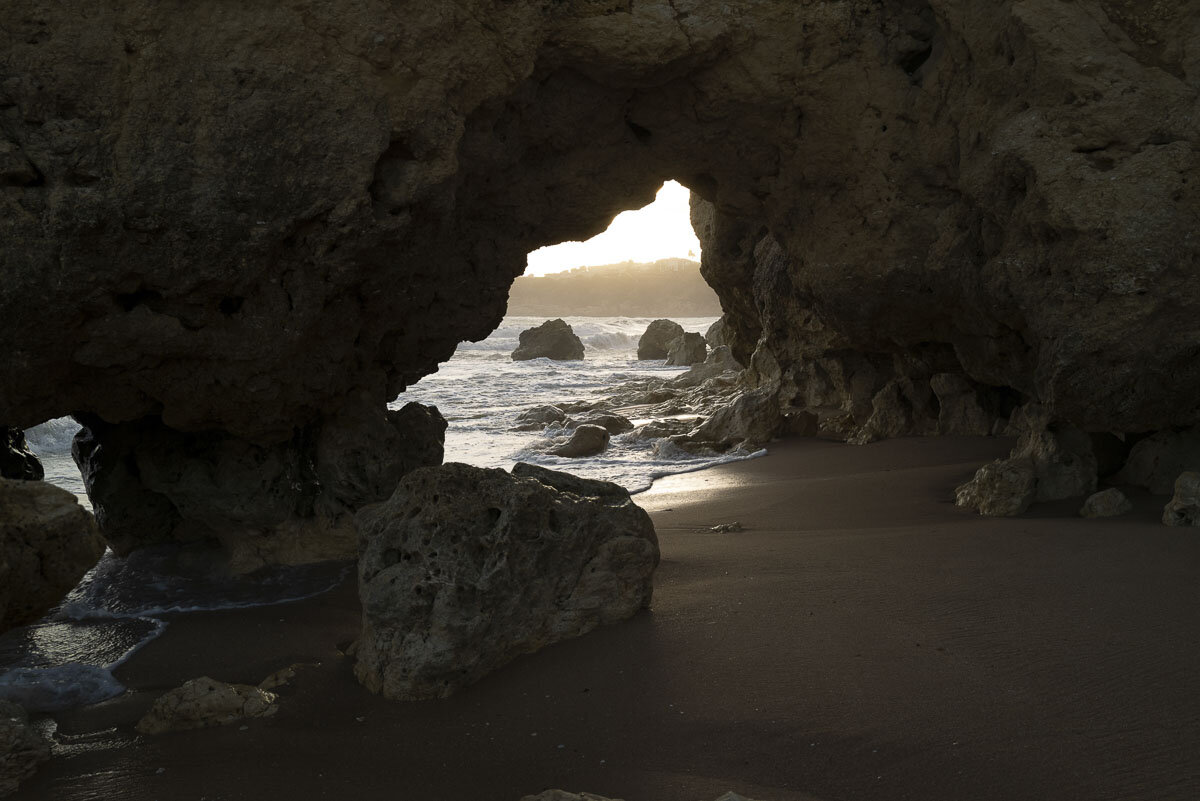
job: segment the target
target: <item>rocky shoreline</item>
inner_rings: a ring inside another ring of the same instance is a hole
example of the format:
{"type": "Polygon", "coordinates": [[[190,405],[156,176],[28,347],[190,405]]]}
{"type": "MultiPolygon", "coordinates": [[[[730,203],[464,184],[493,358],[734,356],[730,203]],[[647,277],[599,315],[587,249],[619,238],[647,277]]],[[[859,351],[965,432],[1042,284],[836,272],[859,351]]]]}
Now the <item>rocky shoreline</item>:
{"type": "MultiPolygon", "coordinates": [[[[692,190],[691,220],[704,250],[701,272],[723,307],[722,356],[693,368],[695,385],[644,385],[618,403],[682,421],[657,425],[671,447],[726,452],[794,434],[821,448],[821,435],[876,448],[927,434],[935,450],[964,435],[1012,438],[1015,447],[954,480],[978,530],[1008,531],[1066,503],[1076,524],[1106,531],[1105,515],[1154,504],[1153,527],[1136,527],[1151,564],[1200,522],[1200,282],[1200,158],[1200,17],[1193,4],[1118,0],[834,0],[815,2],[652,0],[611,7],[590,2],[322,3],[138,6],[112,0],[8,0],[0,39],[0,329],[0,537],[9,625],[42,611],[108,547],[121,556],[167,546],[210,573],[239,573],[373,552],[361,526],[420,476],[443,475],[444,418],[429,406],[387,404],[502,321],[510,288],[532,249],[597,233],[621,210],[642,205],[672,175],[692,190]],[[74,446],[95,515],[48,490],[22,442],[22,430],[69,414],[83,425],[74,446]]],[[[1156,629],[1144,608],[1113,613],[1112,637],[1171,661],[1139,633],[1156,629]]],[[[647,588],[653,560],[646,544],[614,555],[610,579],[635,563],[630,587],[647,588]]],[[[593,416],[556,448],[592,453],[614,435],[593,416]]],[[[1030,551],[1011,584],[1086,577],[1050,575],[1030,551]]],[[[697,364],[703,346],[694,335],[674,338],[668,360],[697,364]]],[[[767,718],[750,721],[752,740],[788,740],[788,729],[767,718]]],[[[1145,597],[1165,619],[1194,603],[1180,587],[1176,598],[1145,597]]],[[[40,758],[9,709],[11,753],[40,758]]],[[[1069,615],[1090,620],[1105,596],[1072,595],[1069,615]]],[[[1147,743],[1139,753],[1164,778],[1171,749],[1147,743]]],[[[511,509],[498,501],[482,511],[486,541],[511,509]]],[[[838,760],[864,742],[885,747],[858,729],[844,733],[838,760]]],[[[595,594],[627,614],[640,590],[595,594]]],[[[434,559],[432,534],[404,547],[410,559],[434,559]]],[[[937,579],[941,562],[916,562],[912,586],[937,579]]],[[[1036,657],[1009,641],[987,652],[998,660],[1036,657]]],[[[852,674],[857,642],[823,669],[852,674]]],[[[981,675],[977,691],[1011,687],[1011,673],[981,675]]],[[[1196,718],[1175,718],[1177,740],[1195,739],[1196,718]]],[[[590,515],[608,494],[573,493],[590,515]]],[[[969,629],[993,621],[976,597],[969,629]]],[[[1091,689],[1106,695],[1117,686],[1105,672],[1091,689]]],[[[865,698],[868,683],[833,688],[865,698]]],[[[474,590],[451,583],[465,609],[474,590]]],[[[661,660],[662,642],[637,645],[661,660]]],[[[1073,633],[1046,621],[1045,637],[1073,633]]],[[[1168,581],[1157,567],[1136,578],[1168,581]]],[[[857,784],[825,775],[833,790],[857,784]]],[[[505,477],[512,488],[544,482],[505,477]]],[[[1020,684],[1053,707],[1051,694],[1020,684]]],[[[1142,554],[1113,546],[1130,563],[1142,554]]]]}

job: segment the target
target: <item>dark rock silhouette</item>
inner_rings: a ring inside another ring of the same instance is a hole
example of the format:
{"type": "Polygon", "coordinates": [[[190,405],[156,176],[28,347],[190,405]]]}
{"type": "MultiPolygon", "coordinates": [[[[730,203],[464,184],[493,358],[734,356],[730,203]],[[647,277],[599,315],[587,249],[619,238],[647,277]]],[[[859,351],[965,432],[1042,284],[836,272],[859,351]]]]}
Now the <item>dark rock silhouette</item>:
{"type": "Polygon", "coordinates": [[[707,345],[703,335],[692,332],[686,332],[672,341],[666,358],[666,366],[688,366],[704,362],[707,356],[707,345]]]}
{"type": "Polygon", "coordinates": [[[0,427],[0,477],[12,479],[29,480],[41,480],[45,471],[36,456],[28,447],[22,429],[7,427],[0,427]]]}
{"type": "Polygon", "coordinates": [[[537,327],[522,331],[519,336],[519,346],[512,352],[511,357],[514,361],[527,360],[543,357],[555,360],[583,360],[585,350],[582,341],[575,335],[571,326],[561,319],[549,320],[537,327]]]}
{"type": "Polygon", "coordinates": [[[549,451],[554,455],[574,458],[594,455],[603,451],[608,445],[610,437],[609,431],[601,425],[589,424],[581,424],[574,428],[569,440],[564,444],[549,451]]]}
{"type": "Polygon", "coordinates": [[[666,359],[673,341],[684,334],[684,329],[679,324],[667,319],[657,319],[651,323],[639,339],[637,352],[638,360],[666,359]]]}

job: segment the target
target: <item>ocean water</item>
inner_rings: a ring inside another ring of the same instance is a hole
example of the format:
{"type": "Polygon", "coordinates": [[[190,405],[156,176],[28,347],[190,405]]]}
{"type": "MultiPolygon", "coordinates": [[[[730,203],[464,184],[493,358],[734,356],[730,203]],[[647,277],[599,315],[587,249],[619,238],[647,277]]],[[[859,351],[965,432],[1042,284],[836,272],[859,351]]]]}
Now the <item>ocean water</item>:
{"type": "MultiPolygon", "coordinates": [[[[687,369],[636,359],[637,342],[652,318],[565,318],[585,344],[584,361],[556,362],[545,359],[515,362],[510,357],[521,331],[544,322],[543,318],[509,317],[485,341],[461,344],[453,358],[392,402],[393,409],[413,401],[437,406],[448,422],[444,460],[508,469],[519,460],[619,483],[632,492],[648,488],[655,477],[760,455],[763,451],[699,454],[687,452],[667,439],[648,437],[637,431],[612,436],[608,449],[594,457],[570,459],[547,453],[571,433],[555,424],[535,431],[515,431],[519,414],[535,406],[564,403],[589,405],[603,402],[639,426],[656,420],[695,418],[696,397],[687,405],[666,408],[638,399],[687,369]]],[[[59,606],[39,622],[0,635],[0,697],[20,703],[32,712],[48,712],[95,703],[125,692],[111,672],[165,629],[171,616],[189,612],[283,603],[328,591],[346,577],[349,565],[327,565],[271,569],[241,578],[189,577],[169,549],[147,549],[122,559],[108,552],[59,606]]],[[[78,425],[67,417],[26,430],[26,440],[42,461],[47,480],[74,493],[86,507],[91,508],[69,449],[78,425]]],[[[703,333],[717,318],[686,318],[676,320],[688,331],[703,333]]]]}
{"type": "MultiPolygon", "coordinates": [[[[445,460],[506,469],[521,460],[587,477],[612,481],[635,493],[648,488],[655,477],[690,471],[762,453],[692,454],[663,439],[646,438],[636,431],[612,436],[609,447],[599,456],[580,458],[557,457],[546,452],[569,436],[570,432],[552,425],[539,432],[514,431],[519,414],[535,406],[576,402],[594,402],[628,394],[627,387],[651,385],[683,374],[687,368],[665,366],[662,361],[637,361],[637,341],[654,318],[592,317],[564,317],[586,347],[583,361],[559,362],[543,359],[515,362],[510,358],[522,331],[545,322],[545,318],[509,317],[485,341],[461,343],[452,359],[408,389],[391,406],[397,408],[410,401],[437,406],[449,424],[446,436],[445,460]]],[[[643,405],[625,407],[619,399],[611,404],[618,413],[628,412],[635,425],[666,417],[681,418],[687,415],[649,414],[643,405]]],[[[675,318],[685,330],[703,334],[717,318],[675,318]]]]}

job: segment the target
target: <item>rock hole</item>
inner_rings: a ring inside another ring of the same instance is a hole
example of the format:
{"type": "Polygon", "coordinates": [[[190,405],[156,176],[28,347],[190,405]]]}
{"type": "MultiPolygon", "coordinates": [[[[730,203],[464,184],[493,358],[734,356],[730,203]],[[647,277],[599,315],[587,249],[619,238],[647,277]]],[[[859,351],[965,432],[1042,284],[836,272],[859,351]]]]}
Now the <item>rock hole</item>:
{"type": "Polygon", "coordinates": [[[626,124],[629,129],[640,142],[645,143],[649,141],[652,137],[651,131],[642,126],[627,119],[626,124]]]}
{"type": "MultiPolygon", "coordinates": [[[[498,508],[492,507],[487,509],[487,513],[490,525],[495,525],[501,516],[501,510],[498,508]]],[[[456,539],[451,541],[457,541],[456,539]]]]}
{"type": "Polygon", "coordinates": [[[218,305],[220,312],[228,316],[235,314],[242,308],[244,298],[240,296],[227,296],[222,299],[218,305]]]}
{"type": "Polygon", "coordinates": [[[390,567],[400,561],[401,555],[397,549],[389,548],[382,555],[382,561],[384,565],[390,567]]]}
{"type": "Polygon", "coordinates": [[[139,305],[146,305],[155,304],[164,300],[160,292],[141,287],[133,292],[127,293],[118,293],[113,295],[114,302],[125,312],[130,312],[139,305]]]}
{"type": "Polygon", "coordinates": [[[932,53],[932,44],[923,49],[915,52],[902,54],[898,64],[908,75],[913,76],[928,60],[932,53]]]}
{"type": "Polygon", "coordinates": [[[551,531],[557,532],[559,529],[559,518],[556,510],[551,509],[548,518],[548,525],[551,531]]]}

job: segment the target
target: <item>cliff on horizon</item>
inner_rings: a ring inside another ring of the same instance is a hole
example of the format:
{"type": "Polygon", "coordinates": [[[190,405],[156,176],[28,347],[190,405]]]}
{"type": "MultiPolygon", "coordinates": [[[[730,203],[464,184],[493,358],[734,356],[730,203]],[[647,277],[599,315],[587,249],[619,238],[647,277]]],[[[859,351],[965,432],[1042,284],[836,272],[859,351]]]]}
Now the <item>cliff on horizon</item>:
{"type": "Polygon", "coordinates": [[[675,257],[648,263],[627,262],[601,266],[581,267],[565,272],[543,276],[523,276],[516,279],[509,293],[508,314],[522,316],[595,316],[684,317],[719,316],[722,312],[718,297],[701,276],[699,262],[675,257]]]}

